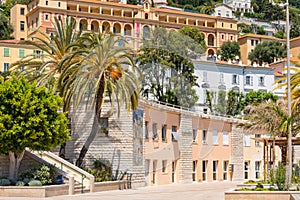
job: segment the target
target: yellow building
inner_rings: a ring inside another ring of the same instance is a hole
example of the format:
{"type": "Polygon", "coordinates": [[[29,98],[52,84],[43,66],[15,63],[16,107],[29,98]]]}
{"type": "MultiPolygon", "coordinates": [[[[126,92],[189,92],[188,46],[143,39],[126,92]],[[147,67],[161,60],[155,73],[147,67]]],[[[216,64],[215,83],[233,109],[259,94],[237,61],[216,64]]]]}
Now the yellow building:
{"type": "Polygon", "coordinates": [[[22,44],[22,41],[18,40],[0,40],[0,71],[3,72],[7,71],[9,67],[9,65],[26,56],[32,54],[41,54],[41,50],[36,50],[36,48],[32,46],[24,44],[22,44]]]}
{"type": "Polygon", "coordinates": [[[240,49],[241,57],[240,59],[244,65],[251,65],[251,61],[248,58],[248,54],[255,49],[256,46],[261,43],[265,41],[275,41],[273,40],[279,41],[285,43],[286,41],[287,40],[276,38],[271,36],[254,34],[247,34],[238,38],[238,41],[240,45],[240,49]]]}
{"type": "Polygon", "coordinates": [[[207,46],[207,54],[211,55],[215,54],[217,49],[221,46],[224,41],[237,41],[237,21],[230,18],[200,14],[162,8],[155,8],[150,6],[149,2],[145,2],[143,6],[92,0],[64,0],[60,1],[54,0],[34,0],[26,6],[22,5],[15,5],[11,10],[11,21],[15,29],[13,35],[17,40],[25,39],[29,36],[35,33],[36,29],[41,29],[49,34],[53,34],[54,32],[52,24],[54,17],[63,18],[67,16],[75,17],[77,24],[77,29],[92,30],[92,31],[101,32],[107,29],[113,32],[125,37],[132,47],[138,49],[140,39],[149,36],[149,31],[158,26],[176,30],[183,26],[188,26],[197,27],[204,36],[207,46]]]}

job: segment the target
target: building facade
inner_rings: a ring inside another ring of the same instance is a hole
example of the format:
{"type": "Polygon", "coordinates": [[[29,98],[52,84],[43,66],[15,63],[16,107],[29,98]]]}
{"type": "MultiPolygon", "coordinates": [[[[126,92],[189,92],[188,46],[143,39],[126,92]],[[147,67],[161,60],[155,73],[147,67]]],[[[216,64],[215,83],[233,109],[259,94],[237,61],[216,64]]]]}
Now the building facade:
{"type": "Polygon", "coordinates": [[[140,39],[149,37],[149,32],[156,27],[165,27],[168,29],[178,30],[181,26],[190,26],[198,28],[204,36],[207,47],[207,54],[214,55],[217,49],[221,46],[224,41],[237,41],[237,21],[230,18],[193,13],[161,8],[154,8],[149,5],[149,2],[145,2],[143,6],[139,5],[133,5],[111,2],[88,0],[63,1],[45,0],[34,0],[26,6],[20,5],[15,5],[11,11],[11,23],[13,24],[15,32],[13,33],[14,39],[26,39],[40,30],[49,34],[54,34],[54,30],[52,24],[54,17],[63,18],[69,16],[74,17],[77,23],[77,29],[89,30],[97,32],[101,32],[107,30],[125,37],[127,42],[135,49],[139,48],[140,39]]]}
{"type": "MultiPolygon", "coordinates": [[[[248,58],[248,54],[255,49],[256,46],[261,43],[265,41],[278,41],[282,43],[286,43],[286,40],[277,38],[271,36],[252,34],[247,34],[238,38],[238,42],[240,45],[240,49],[241,57],[240,59],[244,65],[251,65],[258,66],[258,64],[251,63],[251,62],[248,58]]],[[[265,65],[267,65],[266,63],[265,65]]]]}
{"type": "MultiPolygon", "coordinates": [[[[227,92],[231,90],[239,91],[243,93],[247,93],[251,91],[262,91],[269,92],[273,91],[274,87],[273,85],[274,81],[274,69],[267,67],[263,67],[241,66],[237,64],[229,64],[208,62],[202,61],[194,61],[194,66],[195,74],[198,78],[197,77],[197,82],[199,86],[195,88],[197,92],[199,98],[196,104],[195,109],[198,111],[204,111],[208,110],[207,104],[206,91],[207,90],[211,92],[217,92],[223,90],[227,92]]],[[[213,103],[217,103],[217,98],[215,98],[213,103]]]]}
{"type": "Polygon", "coordinates": [[[253,8],[251,6],[251,0],[224,0],[223,2],[228,5],[234,9],[234,11],[238,11],[242,13],[249,12],[253,12],[253,8]]]}

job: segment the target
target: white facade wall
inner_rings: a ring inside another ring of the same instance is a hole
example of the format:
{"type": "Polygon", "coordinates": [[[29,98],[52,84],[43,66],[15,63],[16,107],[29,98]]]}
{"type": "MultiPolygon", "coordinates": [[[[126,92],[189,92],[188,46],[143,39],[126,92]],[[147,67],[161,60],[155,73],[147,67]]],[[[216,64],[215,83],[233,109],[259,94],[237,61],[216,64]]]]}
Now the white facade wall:
{"type": "Polygon", "coordinates": [[[199,111],[203,111],[203,108],[207,108],[205,104],[206,102],[206,90],[213,91],[217,92],[222,89],[227,92],[233,89],[245,93],[252,91],[256,91],[260,90],[268,92],[273,91],[274,75],[274,69],[269,68],[255,67],[245,66],[241,66],[226,64],[218,64],[211,62],[200,62],[194,61],[195,75],[198,76],[197,82],[199,87],[195,88],[199,97],[195,110],[199,111]],[[261,81],[264,84],[260,84],[261,81]]]}

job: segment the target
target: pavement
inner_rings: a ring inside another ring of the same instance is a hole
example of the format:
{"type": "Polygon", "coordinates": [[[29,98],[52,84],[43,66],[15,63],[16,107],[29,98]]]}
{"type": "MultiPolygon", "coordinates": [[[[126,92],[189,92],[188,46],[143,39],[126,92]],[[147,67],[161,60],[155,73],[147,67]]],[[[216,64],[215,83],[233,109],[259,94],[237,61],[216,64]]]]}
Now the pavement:
{"type": "Polygon", "coordinates": [[[152,186],[126,190],[122,190],[106,191],[102,192],[81,194],[69,196],[60,196],[44,198],[37,198],[15,197],[0,197],[0,200],[99,200],[148,200],[152,199],[159,200],[225,200],[224,193],[226,191],[233,190],[239,182],[208,182],[206,183],[200,183],[178,184],[174,184],[158,186],[152,186]]]}

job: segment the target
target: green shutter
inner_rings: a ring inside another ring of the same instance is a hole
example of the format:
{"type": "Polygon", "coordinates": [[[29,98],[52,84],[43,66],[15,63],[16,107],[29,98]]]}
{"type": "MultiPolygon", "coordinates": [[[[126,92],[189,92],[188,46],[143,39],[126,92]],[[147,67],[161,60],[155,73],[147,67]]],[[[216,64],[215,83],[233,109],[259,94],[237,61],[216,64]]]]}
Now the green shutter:
{"type": "Polygon", "coordinates": [[[19,58],[21,58],[25,57],[25,50],[23,49],[19,49],[19,58]]]}
{"type": "Polygon", "coordinates": [[[10,56],[9,53],[9,48],[4,48],[4,57],[9,57],[10,56]]]}

